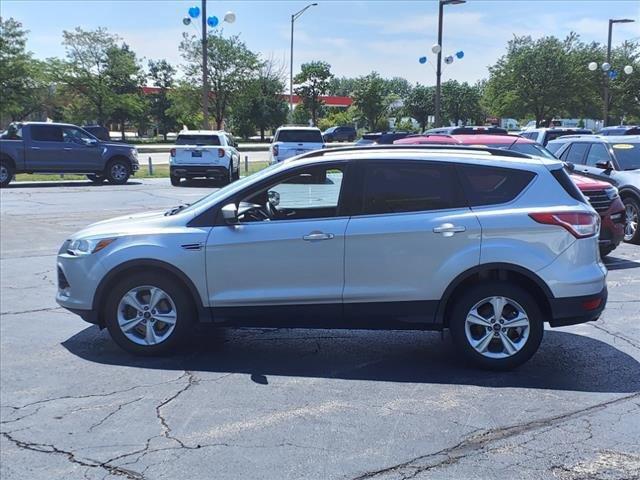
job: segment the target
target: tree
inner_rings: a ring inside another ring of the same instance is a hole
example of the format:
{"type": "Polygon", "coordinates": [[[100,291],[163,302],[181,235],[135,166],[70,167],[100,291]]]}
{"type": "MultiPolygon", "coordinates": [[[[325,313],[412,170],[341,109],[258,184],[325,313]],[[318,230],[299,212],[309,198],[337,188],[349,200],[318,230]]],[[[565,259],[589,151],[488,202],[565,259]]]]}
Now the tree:
{"type": "Polygon", "coordinates": [[[506,54],[498,60],[496,64],[489,68],[490,76],[486,86],[484,101],[494,115],[520,118],[533,114],[537,126],[544,120],[548,120],[566,110],[571,103],[572,88],[580,81],[575,74],[569,57],[570,42],[563,42],[554,37],[544,37],[535,41],[529,36],[515,38],[509,42],[506,54]]]}
{"type": "Polygon", "coordinates": [[[150,60],[148,64],[149,72],[149,78],[153,86],[157,87],[159,90],[151,96],[150,103],[150,111],[158,127],[159,132],[163,135],[164,140],[166,141],[168,131],[174,129],[176,125],[175,117],[169,115],[168,111],[171,105],[171,102],[168,95],[169,90],[173,88],[175,82],[174,78],[177,70],[169,63],[165,60],[154,61],[150,60]]]}
{"type": "Polygon", "coordinates": [[[295,93],[300,97],[304,106],[310,113],[313,125],[317,125],[318,114],[323,104],[320,97],[328,92],[331,78],[334,76],[330,71],[330,65],[325,62],[317,61],[314,62],[302,64],[301,68],[301,72],[294,77],[294,84],[297,85],[294,89],[295,93]]]}
{"type": "Polygon", "coordinates": [[[480,105],[481,97],[480,86],[471,86],[466,82],[460,83],[455,80],[450,80],[442,84],[442,115],[443,119],[456,125],[461,121],[465,123],[470,120],[474,123],[484,124],[483,111],[480,105]]]}
{"type": "Polygon", "coordinates": [[[429,116],[434,114],[435,110],[435,88],[417,84],[408,95],[405,102],[405,108],[406,114],[415,119],[420,125],[421,130],[424,131],[427,126],[429,116]]]}
{"type": "MultiPolygon", "coordinates": [[[[246,86],[251,79],[255,78],[259,63],[258,56],[247,48],[237,35],[227,38],[222,38],[222,31],[210,31],[208,35],[208,77],[210,96],[210,109],[215,120],[217,129],[222,129],[226,117],[235,98],[246,86]]],[[[202,72],[202,42],[194,35],[184,33],[180,47],[183,57],[187,62],[185,69],[186,76],[192,84],[201,86],[202,72]]]]}
{"type": "Polygon", "coordinates": [[[196,129],[202,125],[203,119],[201,103],[201,90],[186,79],[178,82],[172,90],[168,94],[168,98],[170,102],[170,106],[167,110],[167,114],[171,117],[175,119],[179,127],[185,126],[190,129],[196,129]]]}
{"type": "Polygon", "coordinates": [[[352,94],[355,107],[359,110],[365,119],[370,130],[374,130],[381,126],[385,129],[384,125],[380,125],[382,120],[388,113],[390,106],[397,100],[396,96],[390,94],[387,82],[376,72],[373,72],[368,75],[358,78],[355,89],[352,94]]]}
{"type": "Polygon", "coordinates": [[[266,129],[274,129],[286,122],[288,112],[288,108],[287,104],[282,97],[282,92],[284,91],[283,72],[277,68],[274,62],[270,60],[264,63],[260,69],[258,77],[251,82],[251,88],[248,90],[253,93],[250,103],[249,114],[260,134],[262,142],[264,139],[266,129]]]}
{"type": "Polygon", "coordinates": [[[355,78],[343,77],[332,77],[329,82],[328,94],[338,96],[349,96],[354,89],[357,81],[355,78]]]}

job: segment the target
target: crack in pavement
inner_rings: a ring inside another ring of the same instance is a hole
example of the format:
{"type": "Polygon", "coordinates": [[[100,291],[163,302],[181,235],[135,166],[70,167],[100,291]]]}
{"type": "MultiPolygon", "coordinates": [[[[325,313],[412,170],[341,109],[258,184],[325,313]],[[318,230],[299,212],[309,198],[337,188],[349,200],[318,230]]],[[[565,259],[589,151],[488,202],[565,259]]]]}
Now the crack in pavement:
{"type": "Polygon", "coordinates": [[[604,409],[610,406],[636,398],[640,398],[640,392],[604,402],[564,414],[515,425],[495,429],[491,429],[479,434],[469,436],[457,444],[430,454],[422,455],[396,465],[365,473],[353,478],[353,480],[362,480],[374,478],[388,473],[397,472],[401,474],[403,480],[413,478],[422,473],[442,466],[456,463],[461,459],[484,449],[488,444],[547,427],[558,425],[592,412],[604,409]],[[418,463],[443,456],[446,458],[434,463],[423,466],[418,463]],[[403,470],[412,470],[405,475],[403,470]]]}
{"type": "Polygon", "coordinates": [[[48,311],[63,310],[64,310],[63,307],[58,306],[56,307],[51,307],[36,309],[20,311],[10,311],[0,312],[0,315],[16,315],[28,313],[35,313],[48,311]]]}
{"type": "Polygon", "coordinates": [[[640,344],[638,344],[624,336],[620,334],[617,334],[601,326],[591,322],[588,322],[587,325],[597,329],[606,333],[613,337],[618,339],[630,345],[635,348],[640,350],[640,344]]]}
{"type": "Polygon", "coordinates": [[[135,399],[118,405],[116,409],[112,411],[104,417],[99,421],[91,425],[87,431],[90,432],[94,429],[102,425],[106,421],[120,411],[126,406],[130,405],[139,401],[145,397],[139,397],[135,399]]]}

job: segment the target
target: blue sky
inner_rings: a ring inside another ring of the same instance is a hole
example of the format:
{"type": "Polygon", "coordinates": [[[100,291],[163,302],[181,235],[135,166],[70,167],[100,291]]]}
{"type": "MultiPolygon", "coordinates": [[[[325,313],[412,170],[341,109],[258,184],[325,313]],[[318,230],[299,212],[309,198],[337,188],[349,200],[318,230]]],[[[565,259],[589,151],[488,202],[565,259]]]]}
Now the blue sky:
{"type": "MultiPolygon", "coordinates": [[[[433,84],[436,76],[429,64],[436,58],[429,51],[437,36],[437,1],[337,1],[317,0],[319,5],[308,10],[296,23],[294,68],[307,61],[322,60],[329,62],[336,76],[358,76],[375,70],[387,77],[402,76],[413,82],[433,84]],[[420,64],[417,59],[425,54],[429,59],[426,65],[420,64]]],[[[504,53],[507,41],[515,34],[537,37],[548,34],[562,37],[572,30],[580,34],[584,40],[606,42],[608,18],[634,18],[636,23],[615,25],[613,44],[632,39],[640,40],[640,1],[525,0],[470,0],[465,4],[445,7],[444,54],[451,54],[463,49],[465,58],[444,68],[444,79],[453,78],[472,82],[487,76],[487,67],[504,53]]],[[[181,20],[190,6],[199,4],[201,0],[85,0],[81,1],[1,0],[0,15],[18,19],[30,31],[28,47],[38,58],[65,55],[61,43],[62,31],[79,26],[90,29],[102,26],[123,38],[140,55],[148,59],[166,58],[173,63],[181,64],[178,46],[183,31],[195,32],[194,27],[183,27],[181,20]]],[[[234,24],[225,26],[225,34],[239,34],[250,49],[282,62],[288,70],[290,15],[309,3],[304,1],[216,1],[207,2],[208,14],[222,17],[226,11],[233,10],[238,18],[234,24]]]]}

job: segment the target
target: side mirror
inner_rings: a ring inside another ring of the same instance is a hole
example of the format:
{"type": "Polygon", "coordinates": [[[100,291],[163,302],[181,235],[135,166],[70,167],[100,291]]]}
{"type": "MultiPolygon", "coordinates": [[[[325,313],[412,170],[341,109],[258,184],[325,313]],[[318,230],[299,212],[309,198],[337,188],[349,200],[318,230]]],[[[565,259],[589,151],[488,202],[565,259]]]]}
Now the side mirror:
{"type": "Polygon", "coordinates": [[[604,161],[598,162],[594,165],[598,168],[605,170],[613,170],[613,165],[611,161],[610,160],[608,161],[604,161]]]}
{"type": "Polygon", "coordinates": [[[574,172],[575,168],[575,165],[571,162],[564,162],[565,168],[570,172],[574,172]]]}
{"type": "Polygon", "coordinates": [[[238,223],[238,209],[235,204],[231,203],[226,205],[221,209],[223,218],[227,224],[234,224],[238,223]]]}
{"type": "Polygon", "coordinates": [[[88,140],[84,140],[84,142],[85,146],[89,147],[93,147],[97,146],[99,142],[97,140],[89,139],[88,140]]]}

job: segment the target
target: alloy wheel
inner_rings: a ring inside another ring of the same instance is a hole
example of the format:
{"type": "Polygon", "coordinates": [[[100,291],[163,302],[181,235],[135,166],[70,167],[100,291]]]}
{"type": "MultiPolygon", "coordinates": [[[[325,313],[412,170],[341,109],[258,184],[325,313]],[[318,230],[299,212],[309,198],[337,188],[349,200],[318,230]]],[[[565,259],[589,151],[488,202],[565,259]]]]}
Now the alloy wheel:
{"type": "Polygon", "coordinates": [[[485,298],[474,305],[467,314],[465,322],[465,332],[467,340],[475,351],[486,357],[494,359],[507,358],[516,354],[524,348],[529,337],[530,327],[530,322],[527,314],[523,307],[510,298],[498,296],[485,298]]]}
{"type": "Polygon", "coordinates": [[[633,238],[637,230],[638,226],[639,217],[639,213],[636,207],[632,204],[625,204],[625,221],[624,240],[629,241],[633,238]]]}
{"type": "Polygon", "coordinates": [[[122,181],[126,178],[128,173],[126,167],[120,163],[115,163],[111,168],[111,177],[117,181],[122,181]]]}
{"type": "Polygon", "coordinates": [[[117,311],[118,324],[123,334],[131,341],[139,345],[149,346],[158,344],[170,337],[175,327],[177,319],[177,310],[173,299],[162,289],[152,286],[139,286],[128,291],[120,300],[117,311]]]}
{"type": "Polygon", "coordinates": [[[3,164],[1,164],[0,167],[0,183],[3,183],[7,181],[9,176],[9,171],[7,167],[3,164]]]}

